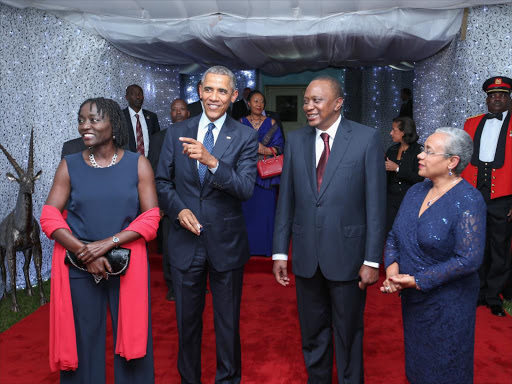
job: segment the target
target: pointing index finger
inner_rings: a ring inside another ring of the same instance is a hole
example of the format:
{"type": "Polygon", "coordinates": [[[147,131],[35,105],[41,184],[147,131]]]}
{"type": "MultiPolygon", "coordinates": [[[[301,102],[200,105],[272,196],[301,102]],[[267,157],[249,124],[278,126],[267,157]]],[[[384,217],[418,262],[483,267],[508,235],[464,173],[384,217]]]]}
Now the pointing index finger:
{"type": "Polygon", "coordinates": [[[192,138],[184,137],[179,137],[179,140],[183,142],[191,144],[195,144],[199,143],[198,141],[192,138]]]}

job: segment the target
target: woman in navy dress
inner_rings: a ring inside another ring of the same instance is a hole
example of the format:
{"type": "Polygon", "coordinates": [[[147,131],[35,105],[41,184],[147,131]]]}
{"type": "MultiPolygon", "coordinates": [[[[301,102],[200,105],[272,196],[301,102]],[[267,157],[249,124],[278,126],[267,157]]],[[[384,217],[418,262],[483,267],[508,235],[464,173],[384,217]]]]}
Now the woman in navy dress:
{"type": "Polygon", "coordinates": [[[474,337],[476,306],[479,289],[478,269],[482,261],[485,244],[486,206],[480,193],[459,176],[470,160],[473,146],[470,136],[462,130],[453,128],[440,128],[426,140],[424,151],[418,155],[420,176],[431,179],[412,186],[405,196],[387,240],[385,254],[386,278],[380,290],[384,293],[401,292],[405,348],[405,363],[407,379],[413,384],[460,384],[473,383],[474,337]]]}
{"type": "MultiPolygon", "coordinates": [[[[66,369],[61,366],[61,383],[105,383],[105,348],[107,303],[111,312],[115,344],[117,335],[120,288],[120,277],[106,275],[111,268],[104,254],[117,246],[134,242],[142,237],[139,233],[126,229],[138,215],[158,206],[153,174],[149,161],[145,157],[122,149],[128,142],[128,132],[123,114],[118,104],[110,99],[97,98],[86,100],[80,107],[78,118],[78,130],[87,148],[82,152],[66,156],[59,165],[46,205],[61,212],[67,207],[68,213],[66,221],[70,230],[58,229],[50,234],[63,247],[77,254],[87,267],[87,272],[69,266],[69,283],[76,336],[76,349],[79,364],[66,369]],[[86,245],[80,240],[87,240],[92,242],[86,245]]],[[[114,359],[115,383],[154,383],[151,319],[148,313],[147,342],[142,345],[146,356],[128,360],[116,353],[114,359]]],[[[128,268],[136,268],[133,254],[128,268]]],[[[147,253],[141,257],[147,262],[147,253]]]]}
{"type": "MultiPolygon", "coordinates": [[[[242,206],[249,239],[250,254],[255,255],[272,256],[272,241],[274,229],[274,222],[276,207],[276,196],[277,190],[280,180],[278,176],[263,179],[257,174],[253,195],[248,201],[244,202],[242,206]]],[[[250,92],[247,99],[250,113],[247,117],[243,117],[240,122],[258,131],[259,140],[258,159],[260,160],[267,156],[279,155],[283,152],[284,142],[281,130],[274,120],[262,114],[265,107],[265,99],[261,92],[255,90],[250,92]]]]}

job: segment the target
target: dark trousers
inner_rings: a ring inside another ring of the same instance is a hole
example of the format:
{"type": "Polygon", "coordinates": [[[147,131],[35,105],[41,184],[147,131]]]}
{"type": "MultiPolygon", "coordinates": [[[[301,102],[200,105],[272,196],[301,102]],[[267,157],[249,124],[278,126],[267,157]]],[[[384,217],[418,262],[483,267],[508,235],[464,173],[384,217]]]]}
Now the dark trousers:
{"type": "Polygon", "coordinates": [[[240,310],[243,280],[243,267],[238,269],[224,272],[217,272],[210,264],[205,244],[201,242],[196,249],[194,260],[189,268],[183,271],[173,267],[171,268],[176,300],[176,314],[179,337],[178,370],[181,376],[181,384],[201,384],[201,342],[203,325],[202,316],[204,310],[207,275],[209,275],[210,287],[213,299],[214,321],[216,340],[216,351],[217,367],[215,383],[223,383],[238,384],[241,380],[241,352],[239,328],[240,310]]]}
{"type": "MultiPolygon", "coordinates": [[[[487,215],[486,244],[483,263],[479,271],[480,281],[481,281],[480,298],[486,300],[489,305],[501,305],[502,300],[499,296],[506,286],[511,272],[512,260],[510,251],[511,245],[512,223],[508,221],[507,215],[512,205],[512,195],[495,199],[486,199],[487,205],[487,215]]],[[[483,194],[484,198],[487,196],[483,194]]]]}
{"type": "MultiPolygon", "coordinates": [[[[98,384],[105,383],[106,378],[105,365],[107,303],[110,309],[113,329],[114,345],[115,350],[117,334],[119,299],[119,291],[120,277],[109,277],[108,281],[102,280],[99,284],[95,283],[92,274],[76,270],[70,271],[70,284],[75,325],[78,359],[78,368],[74,371],[61,371],[60,383],[85,384],[98,384]]],[[[116,384],[139,384],[154,383],[154,375],[153,352],[151,328],[151,314],[150,301],[148,296],[149,313],[148,324],[148,337],[147,352],[145,357],[128,361],[115,353],[114,357],[114,372],[116,384]]]]}
{"type": "Polygon", "coordinates": [[[164,279],[169,290],[172,286],[172,277],[170,259],[168,249],[168,236],[172,222],[170,218],[166,215],[164,215],[160,223],[160,226],[162,233],[161,239],[162,243],[162,253],[163,271],[164,279]]]}
{"type": "Polygon", "coordinates": [[[338,383],[343,384],[359,384],[364,382],[363,361],[363,333],[364,329],[363,318],[365,304],[366,292],[359,289],[358,281],[339,282],[327,280],[318,267],[314,276],[310,278],[296,277],[297,300],[302,340],[302,348],[308,375],[308,384],[330,384],[332,380],[333,352],[333,331],[335,346],[338,383]]]}
{"type": "Polygon", "coordinates": [[[391,230],[395,219],[403,199],[402,195],[397,196],[389,194],[387,195],[386,214],[386,236],[391,230]]]}

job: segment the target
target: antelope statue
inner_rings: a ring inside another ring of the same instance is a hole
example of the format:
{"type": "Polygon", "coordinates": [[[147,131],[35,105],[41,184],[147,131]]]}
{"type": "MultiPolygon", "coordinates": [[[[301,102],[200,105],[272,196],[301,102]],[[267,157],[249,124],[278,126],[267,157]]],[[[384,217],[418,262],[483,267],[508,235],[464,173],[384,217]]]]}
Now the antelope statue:
{"type": "Polygon", "coordinates": [[[10,181],[16,181],[20,186],[16,206],[0,224],[0,263],[1,275],[4,285],[4,296],[6,296],[6,283],[5,256],[7,256],[7,264],[9,272],[12,303],[11,308],[12,312],[20,312],[16,297],[16,252],[22,251],[26,259],[23,268],[28,296],[33,296],[34,294],[29,278],[29,269],[30,261],[33,255],[39,288],[40,305],[44,305],[47,301],[44,295],[41,275],[42,251],[40,240],[40,228],[38,222],[34,219],[32,197],[35,181],[40,178],[43,171],[39,171],[34,177],[33,172],[34,167],[33,160],[33,129],[31,130],[28,167],[26,172],[20,167],[4,147],[0,143],[0,148],[16,171],[18,179],[11,173],[5,174],[10,181]]]}

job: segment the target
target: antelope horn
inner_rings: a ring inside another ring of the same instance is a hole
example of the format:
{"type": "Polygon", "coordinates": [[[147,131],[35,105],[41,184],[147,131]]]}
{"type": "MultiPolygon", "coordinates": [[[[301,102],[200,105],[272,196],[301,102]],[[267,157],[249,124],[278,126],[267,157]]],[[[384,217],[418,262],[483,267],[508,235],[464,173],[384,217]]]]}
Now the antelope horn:
{"type": "Polygon", "coordinates": [[[22,176],[24,173],[23,169],[20,167],[14,159],[4,147],[0,144],[0,148],[3,152],[9,161],[16,171],[19,177],[23,177],[22,176]]]}
{"type": "Polygon", "coordinates": [[[32,126],[30,140],[29,153],[28,166],[27,170],[27,174],[31,177],[33,176],[33,170],[34,166],[33,161],[33,128],[32,126]]]}

